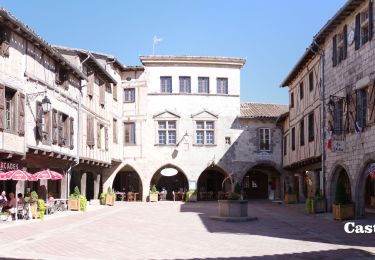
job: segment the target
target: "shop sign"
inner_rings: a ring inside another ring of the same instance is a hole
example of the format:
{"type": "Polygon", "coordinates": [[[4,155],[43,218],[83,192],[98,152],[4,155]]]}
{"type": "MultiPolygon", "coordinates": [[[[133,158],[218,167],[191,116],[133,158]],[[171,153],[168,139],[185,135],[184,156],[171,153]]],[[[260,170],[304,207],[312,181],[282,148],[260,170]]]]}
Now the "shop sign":
{"type": "Polygon", "coordinates": [[[19,169],[19,165],[18,163],[8,162],[0,161],[0,170],[4,171],[8,171],[15,170],[19,169]]]}
{"type": "Polygon", "coordinates": [[[260,160],[271,160],[272,158],[271,154],[267,152],[263,152],[265,151],[258,153],[257,155],[257,159],[260,160]]]}
{"type": "Polygon", "coordinates": [[[333,151],[336,152],[344,152],[345,150],[345,142],[340,140],[334,140],[333,143],[333,151]]]}

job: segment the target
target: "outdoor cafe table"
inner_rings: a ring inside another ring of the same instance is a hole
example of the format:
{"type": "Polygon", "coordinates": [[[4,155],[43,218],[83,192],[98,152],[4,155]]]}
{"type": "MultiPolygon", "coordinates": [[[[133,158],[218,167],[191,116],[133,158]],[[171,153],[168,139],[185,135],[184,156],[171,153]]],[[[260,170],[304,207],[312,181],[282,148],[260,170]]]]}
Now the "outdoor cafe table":
{"type": "Polygon", "coordinates": [[[119,196],[120,196],[121,199],[119,200],[121,201],[125,200],[126,194],[125,192],[115,192],[116,197],[119,196]]]}
{"type": "Polygon", "coordinates": [[[184,199],[185,192],[174,192],[174,201],[179,200],[183,201],[183,197],[184,199]]]}
{"type": "Polygon", "coordinates": [[[69,199],[54,199],[54,202],[57,207],[58,212],[59,211],[63,211],[67,210],[68,200],[69,199]]]}

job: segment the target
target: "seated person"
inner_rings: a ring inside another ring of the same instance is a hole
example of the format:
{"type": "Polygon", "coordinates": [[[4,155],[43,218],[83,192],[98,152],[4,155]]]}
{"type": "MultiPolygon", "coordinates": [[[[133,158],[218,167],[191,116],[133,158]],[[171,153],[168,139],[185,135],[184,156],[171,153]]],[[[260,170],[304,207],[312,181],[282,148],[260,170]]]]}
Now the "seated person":
{"type": "Polygon", "coordinates": [[[25,201],[23,197],[22,193],[18,193],[17,197],[18,199],[17,203],[20,205],[26,204],[25,203],[25,201]]]}
{"type": "Polygon", "coordinates": [[[167,190],[166,191],[165,187],[163,187],[161,192],[159,193],[160,195],[160,200],[166,200],[167,190]]]}
{"type": "Polygon", "coordinates": [[[13,217],[14,220],[14,216],[12,215],[15,215],[16,211],[16,203],[15,196],[13,192],[12,192],[10,193],[9,194],[9,201],[7,205],[8,206],[3,207],[3,211],[6,211],[10,213],[13,217]]]}
{"type": "Polygon", "coordinates": [[[4,206],[3,207],[7,205],[8,201],[6,196],[6,192],[4,191],[3,190],[0,196],[0,206],[4,206]]]}

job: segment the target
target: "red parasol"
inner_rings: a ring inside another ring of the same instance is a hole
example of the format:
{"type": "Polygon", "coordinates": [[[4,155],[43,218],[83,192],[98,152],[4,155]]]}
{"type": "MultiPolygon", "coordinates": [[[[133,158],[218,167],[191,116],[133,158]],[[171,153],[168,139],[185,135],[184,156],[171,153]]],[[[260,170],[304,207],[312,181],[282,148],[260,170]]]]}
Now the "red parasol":
{"type": "Polygon", "coordinates": [[[64,178],[64,176],[57,172],[47,169],[45,170],[40,171],[36,173],[35,172],[35,176],[36,180],[42,180],[40,179],[49,180],[47,179],[55,180],[59,180],[64,178]]]}
{"type": "Polygon", "coordinates": [[[8,180],[7,175],[5,172],[1,172],[0,170],[0,180],[8,180]]]}
{"type": "Polygon", "coordinates": [[[6,175],[7,179],[13,180],[30,181],[36,181],[36,178],[31,174],[25,171],[21,170],[16,170],[12,171],[6,172],[6,175]]]}

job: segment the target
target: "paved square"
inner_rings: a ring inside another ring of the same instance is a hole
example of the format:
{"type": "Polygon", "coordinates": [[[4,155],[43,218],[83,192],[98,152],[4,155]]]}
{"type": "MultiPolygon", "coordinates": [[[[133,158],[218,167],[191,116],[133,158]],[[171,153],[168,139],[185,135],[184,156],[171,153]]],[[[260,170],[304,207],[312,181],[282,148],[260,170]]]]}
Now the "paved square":
{"type": "MultiPolygon", "coordinates": [[[[360,235],[349,235],[344,233],[343,223],[331,221],[329,214],[316,216],[302,214],[303,205],[280,205],[276,203],[255,201],[249,203],[249,214],[259,217],[259,220],[245,223],[230,223],[211,220],[210,216],[216,214],[217,203],[213,202],[185,204],[178,202],[138,203],[121,203],[111,207],[97,206],[97,209],[84,213],[75,212],[61,213],[43,221],[24,222],[14,225],[14,223],[0,223],[0,256],[13,259],[135,259],[256,259],[367,259],[374,259],[375,249],[374,234],[360,235]]],[[[358,222],[370,222],[375,223],[374,219],[367,219],[358,222]]]]}

